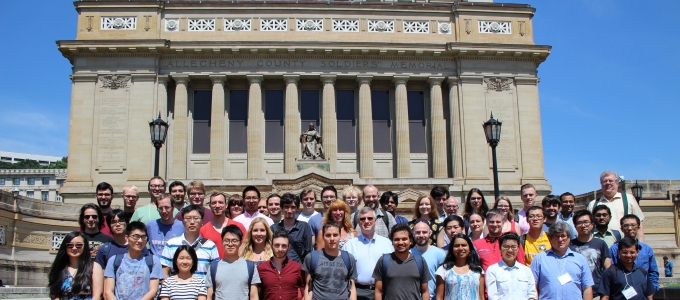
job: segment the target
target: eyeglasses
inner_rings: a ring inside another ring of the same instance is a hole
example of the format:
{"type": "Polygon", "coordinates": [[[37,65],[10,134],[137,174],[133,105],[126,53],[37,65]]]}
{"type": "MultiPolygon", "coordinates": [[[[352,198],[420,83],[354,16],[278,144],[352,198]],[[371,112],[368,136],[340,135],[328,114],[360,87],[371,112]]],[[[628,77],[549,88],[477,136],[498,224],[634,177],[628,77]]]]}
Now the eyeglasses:
{"type": "Polygon", "coordinates": [[[445,205],[446,208],[459,208],[459,205],[445,205]]]}
{"type": "Polygon", "coordinates": [[[617,181],[615,180],[607,179],[609,180],[602,180],[601,182],[602,184],[609,183],[614,183],[617,181]]]}
{"type": "Polygon", "coordinates": [[[503,250],[511,250],[515,251],[519,249],[519,247],[517,246],[509,246],[506,245],[501,247],[503,250]]]}
{"type": "Polygon", "coordinates": [[[622,225],[623,230],[624,229],[633,228],[635,228],[639,226],[636,224],[626,224],[622,225]]]}
{"type": "Polygon", "coordinates": [[[183,220],[188,222],[193,220],[194,221],[201,221],[202,218],[200,217],[183,217],[183,220]]]}
{"type": "Polygon", "coordinates": [[[118,224],[123,225],[127,224],[125,220],[112,220],[110,225],[111,227],[113,226],[117,226],[118,224]]]}
{"type": "Polygon", "coordinates": [[[231,206],[244,206],[244,205],[243,203],[239,203],[235,202],[228,205],[231,206]]]}
{"type": "Polygon", "coordinates": [[[321,198],[325,199],[336,199],[336,196],[332,195],[326,195],[321,198]]]}
{"type": "Polygon", "coordinates": [[[373,221],[374,219],[374,217],[363,217],[359,218],[360,221],[364,221],[368,220],[369,221],[373,221]]]}
{"type": "Polygon", "coordinates": [[[542,219],[545,217],[542,215],[529,215],[527,218],[527,219],[532,220],[542,219]]]}
{"type": "Polygon", "coordinates": [[[74,248],[79,249],[83,248],[84,244],[85,243],[67,243],[66,246],[67,249],[70,249],[76,247],[74,248]]]}
{"type": "Polygon", "coordinates": [[[157,184],[153,184],[148,186],[151,188],[164,188],[165,186],[166,185],[157,184]]]}
{"type": "Polygon", "coordinates": [[[164,206],[162,207],[158,207],[158,211],[168,211],[172,210],[172,207],[168,206],[164,206]]]}
{"type": "Polygon", "coordinates": [[[134,199],[139,197],[135,195],[134,195],[123,195],[123,198],[128,199],[134,199]]]}
{"type": "Polygon", "coordinates": [[[235,245],[239,243],[241,241],[237,239],[225,240],[227,239],[223,240],[223,244],[229,245],[232,244],[230,245],[235,245]]]}
{"type": "Polygon", "coordinates": [[[560,240],[558,239],[568,239],[570,238],[569,235],[555,235],[549,238],[553,239],[552,238],[560,240]]]}
{"type": "Polygon", "coordinates": [[[97,220],[98,220],[98,215],[84,215],[84,219],[87,219],[85,220],[92,218],[90,219],[97,220]]]}
{"type": "Polygon", "coordinates": [[[146,241],[148,238],[148,236],[144,235],[138,235],[134,234],[136,235],[130,235],[129,238],[133,241],[139,241],[140,239],[144,241],[146,241]]]}
{"type": "Polygon", "coordinates": [[[589,221],[586,221],[582,222],[578,222],[574,224],[577,226],[588,226],[592,224],[593,223],[589,221]]]}

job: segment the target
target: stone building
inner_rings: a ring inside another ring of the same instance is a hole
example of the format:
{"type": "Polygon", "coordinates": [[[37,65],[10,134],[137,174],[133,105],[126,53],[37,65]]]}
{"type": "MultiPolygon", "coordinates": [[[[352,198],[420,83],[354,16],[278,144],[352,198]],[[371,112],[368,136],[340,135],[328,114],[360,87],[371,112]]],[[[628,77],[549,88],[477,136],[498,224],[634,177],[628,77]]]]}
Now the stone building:
{"type": "Polygon", "coordinates": [[[519,186],[532,182],[542,195],[552,190],[544,175],[543,153],[537,69],[550,53],[551,47],[534,44],[532,18],[536,10],[529,5],[485,3],[450,0],[408,2],[280,0],[271,1],[179,0],[98,1],[84,0],[73,2],[78,13],[77,39],[57,41],[57,48],[73,65],[68,177],[61,191],[68,203],[92,202],[95,184],[105,180],[119,189],[128,184],[144,186],[153,173],[154,155],[147,123],[159,115],[170,124],[167,141],[162,149],[160,174],[168,180],[201,180],[210,188],[239,193],[245,185],[257,185],[265,192],[299,191],[304,186],[319,188],[330,183],[338,186],[375,184],[381,190],[397,191],[407,203],[436,185],[448,186],[454,195],[464,195],[472,186],[491,192],[493,188],[491,149],[486,142],[482,125],[492,114],[503,122],[502,138],[497,150],[501,192],[518,201],[519,186]],[[324,161],[301,161],[300,136],[311,122],[320,131],[326,156],[324,161]]]}
{"type": "Polygon", "coordinates": [[[0,169],[0,188],[6,192],[11,192],[15,190],[22,196],[29,198],[45,201],[52,201],[61,202],[62,198],[58,191],[63,185],[64,181],[67,177],[66,173],[66,169],[0,169]]]}

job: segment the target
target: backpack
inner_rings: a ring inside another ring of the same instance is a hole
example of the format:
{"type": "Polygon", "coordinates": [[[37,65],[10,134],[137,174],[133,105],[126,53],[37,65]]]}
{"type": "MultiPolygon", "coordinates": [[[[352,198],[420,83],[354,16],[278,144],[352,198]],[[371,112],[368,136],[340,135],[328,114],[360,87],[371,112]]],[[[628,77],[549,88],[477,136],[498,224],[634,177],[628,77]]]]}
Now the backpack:
{"type": "Polygon", "coordinates": [[[621,240],[622,236],[621,237],[621,232],[617,230],[612,230],[612,232],[616,240],[616,242],[619,242],[621,240]]]}
{"type": "MultiPolygon", "coordinates": [[[[628,215],[628,201],[626,193],[622,193],[623,206],[624,210],[624,215],[628,215]]],[[[599,204],[600,200],[599,199],[601,198],[598,198],[595,202],[593,206],[593,210],[599,204]]]]}
{"type": "MultiPolygon", "coordinates": [[[[114,276],[117,276],[117,272],[122,263],[125,253],[121,254],[117,254],[115,257],[113,264],[114,276]]],[[[150,274],[153,270],[153,255],[149,253],[144,257],[144,258],[150,274]]],[[[107,249],[107,253],[108,255],[108,251],[107,249]]]]}
{"type": "MultiPolygon", "coordinates": [[[[389,267],[391,254],[387,253],[389,254],[383,254],[382,261],[382,274],[383,280],[381,281],[385,282],[383,285],[383,291],[387,285],[386,275],[389,267]]],[[[421,255],[413,253],[410,254],[413,256],[417,266],[420,276],[420,278],[423,278],[424,274],[424,270],[423,259],[421,255]]]]}
{"type": "MultiPolygon", "coordinates": [[[[389,223],[389,217],[387,216],[387,212],[379,208],[377,208],[381,211],[382,215],[382,219],[385,225],[388,229],[388,232],[390,228],[389,223]]],[[[353,224],[353,228],[356,228],[357,225],[359,220],[359,215],[358,210],[355,214],[354,212],[353,224]]]]}
{"type": "MultiPolygon", "coordinates": [[[[248,289],[250,293],[250,285],[251,285],[254,272],[255,266],[254,262],[246,260],[247,267],[248,271],[248,289]]],[[[211,279],[213,283],[213,288],[215,285],[215,281],[218,265],[219,261],[221,260],[216,260],[210,263],[210,271],[211,279]]],[[[215,297],[215,293],[213,293],[213,298],[215,297]]]]}

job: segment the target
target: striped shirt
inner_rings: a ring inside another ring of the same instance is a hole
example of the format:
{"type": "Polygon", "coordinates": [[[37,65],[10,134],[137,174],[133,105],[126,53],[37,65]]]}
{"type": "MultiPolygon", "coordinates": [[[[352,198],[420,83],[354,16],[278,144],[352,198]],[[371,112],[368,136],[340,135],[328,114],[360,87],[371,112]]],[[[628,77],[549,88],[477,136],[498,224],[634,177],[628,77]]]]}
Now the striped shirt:
{"type": "Polygon", "coordinates": [[[198,260],[198,264],[197,269],[194,275],[204,278],[210,269],[210,264],[214,261],[220,260],[218,251],[215,243],[208,239],[202,244],[199,243],[203,237],[199,235],[194,243],[189,243],[185,238],[184,233],[181,236],[173,238],[167,241],[166,245],[163,250],[160,259],[161,263],[164,267],[168,267],[172,268],[173,264],[173,258],[176,251],[181,245],[189,245],[195,249],[198,260]]]}
{"type": "Polygon", "coordinates": [[[176,276],[172,276],[164,280],[160,293],[160,297],[169,297],[170,300],[193,300],[197,299],[199,295],[207,295],[207,290],[205,282],[203,278],[195,276],[188,282],[182,283],[177,281],[176,276]]]}

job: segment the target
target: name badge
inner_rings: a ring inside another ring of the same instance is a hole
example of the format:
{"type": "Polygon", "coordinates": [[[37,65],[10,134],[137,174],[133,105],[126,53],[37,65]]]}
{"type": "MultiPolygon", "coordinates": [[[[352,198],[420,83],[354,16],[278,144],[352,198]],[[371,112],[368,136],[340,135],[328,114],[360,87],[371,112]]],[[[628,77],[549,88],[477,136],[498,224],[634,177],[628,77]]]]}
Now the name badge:
{"type": "Polygon", "coordinates": [[[566,273],[558,277],[558,279],[562,285],[563,285],[572,281],[572,279],[569,274],[570,273],[566,273]]]}
{"type": "Polygon", "coordinates": [[[623,290],[622,293],[626,299],[630,299],[636,296],[637,294],[637,293],[633,287],[629,286],[629,287],[623,290]]]}

